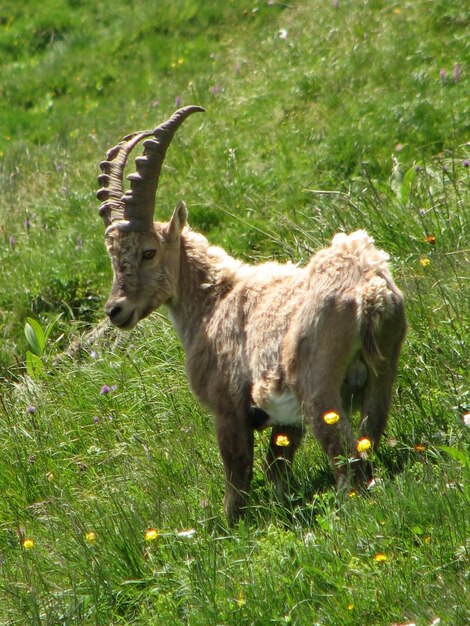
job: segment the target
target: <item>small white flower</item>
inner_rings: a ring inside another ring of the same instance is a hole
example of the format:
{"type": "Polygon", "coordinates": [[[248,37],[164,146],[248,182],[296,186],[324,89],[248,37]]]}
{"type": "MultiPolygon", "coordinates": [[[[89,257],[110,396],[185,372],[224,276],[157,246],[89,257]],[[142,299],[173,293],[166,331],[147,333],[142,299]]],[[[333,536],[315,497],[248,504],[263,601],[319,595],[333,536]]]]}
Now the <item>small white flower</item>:
{"type": "Polygon", "coordinates": [[[288,39],[287,38],[288,32],[286,29],[280,29],[278,32],[278,37],[284,40],[288,39]]]}

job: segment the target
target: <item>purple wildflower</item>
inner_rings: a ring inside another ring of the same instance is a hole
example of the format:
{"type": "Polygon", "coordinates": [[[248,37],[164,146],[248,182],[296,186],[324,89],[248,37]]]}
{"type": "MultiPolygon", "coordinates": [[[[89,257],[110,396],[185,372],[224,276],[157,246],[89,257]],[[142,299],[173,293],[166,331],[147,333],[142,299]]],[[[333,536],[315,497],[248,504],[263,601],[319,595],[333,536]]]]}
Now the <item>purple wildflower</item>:
{"type": "Polygon", "coordinates": [[[99,421],[99,418],[96,414],[93,418],[93,421],[96,425],[99,421]]]}
{"type": "Polygon", "coordinates": [[[463,166],[466,168],[468,168],[470,165],[470,161],[467,159],[466,158],[463,162],[463,166]]]}
{"type": "Polygon", "coordinates": [[[117,384],[115,384],[111,386],[111,390],[115,391],[117,388],[117,384]]]}
{"type": "Polygon", "coordinates": [[[34,414],[36,410],[36,409],[33,405],[29,405],[27,408],[27,412],[30,414],[34,414]]]}
{"type": "Polygon", "coordinates": [[[439,73],[441,80],[444,81],[446,79],[447,73],[445,69],[443,68],[442,68],[439,73]]]}
{"type": "Polygon", "coordinates": [[[421,208],[420,210],[419,208],[419,215],[422,217],[424,217],[426,213],[425,209],[421,208]]]}
{"type": "Polygon", "coordinates": [[[110,387],[106,384],[105,384],[101,387],[100,394],[101,395],[107,395],[110,391],[110,387]]]}

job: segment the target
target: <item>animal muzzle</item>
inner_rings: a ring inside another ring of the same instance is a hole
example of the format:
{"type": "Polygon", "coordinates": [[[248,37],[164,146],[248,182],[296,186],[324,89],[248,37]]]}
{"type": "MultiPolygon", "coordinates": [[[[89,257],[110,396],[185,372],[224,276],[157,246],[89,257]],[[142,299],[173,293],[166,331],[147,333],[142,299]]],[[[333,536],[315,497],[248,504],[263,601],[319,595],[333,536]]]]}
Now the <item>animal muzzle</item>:
{"type": "Polygon", "coordinates": [[[125,298],[118,298],[110,297],[105,306],[105,311],[113,325],[114,325],[122,329],[130,329],[134,327],[138,320],[137,312],[135,306],[125,298]]]}

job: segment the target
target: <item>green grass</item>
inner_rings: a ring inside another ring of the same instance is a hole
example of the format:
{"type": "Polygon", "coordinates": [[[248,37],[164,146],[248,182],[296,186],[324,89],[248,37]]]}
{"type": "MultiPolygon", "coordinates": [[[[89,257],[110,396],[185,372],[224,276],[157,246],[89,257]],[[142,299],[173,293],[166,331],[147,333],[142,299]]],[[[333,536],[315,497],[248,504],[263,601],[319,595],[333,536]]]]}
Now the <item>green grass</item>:
{"type": "Polygon", "coordinates": [[[0,623],[9,625],[104,624],[256,624],[341,625],[409,623],[457,626],[470,621],[468,556],[469,478],[468,432],[461,419],[469,410],[469,260],[470,220],[468,14],[459,0],[383,3],[375,0],[283,3],[175,1],[98,4],[87,0],[0,3],[0,263],[0,571],[0,623]],[[248,519],[229,531],[222,514],[223,474],[211,417],[191,396],[184,373],[184,355],[164,315],[155,315],[126,336],[112,330],[74,357],[66,352],[70,342],[99,322],[111,279],[94,192],[99,160],[121,135],[162,121],[174,110],[176,101],[204,105],[207,114],[184,124],[169,150],[157,201],[158,215],[165,219],[181,197],[189,204],[191,225],[238,256],[250,260],[305,260],[337,231],[365,228],[391,256],[396,280],[405,293],[409,330],[401,361],[389,426],[375,462],[378,483],[367,497],[336,497],[330,467],[310,435],[296,458],[292,502],[281,506],[263,477],[262,463],[269,433],[257,435],[255,473],[248,519]],[[28,345],[23,330],[29,316],[45,327],[61,313],[41,354],[42,372],[31,378],[25,368],[28,345]],[[147,543],[144,535],[148,528],[158,528],[159,538],[147,543]],[[21,544],[26,537],[35,542],[29,551],[21,544]],[[85,537],[91,530],[97,535],[92,544],[85,537]],[[101,395],[102,385],[117,387],[101,395]]]}

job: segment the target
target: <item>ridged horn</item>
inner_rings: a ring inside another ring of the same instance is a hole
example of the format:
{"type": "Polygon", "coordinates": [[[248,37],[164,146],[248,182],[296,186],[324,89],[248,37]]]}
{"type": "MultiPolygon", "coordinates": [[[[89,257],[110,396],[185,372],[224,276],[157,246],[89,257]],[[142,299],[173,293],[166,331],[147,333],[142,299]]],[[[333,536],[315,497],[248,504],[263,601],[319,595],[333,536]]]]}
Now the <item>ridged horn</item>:
{"type": "Polygon", "coordinates": [[[102,174],[97,178],[101,186],[96,195],[101,201],[100,212],[106,227],[116,220],[124,220],[128,222],[126,229],[136,231],[146,231],[152,228],[156,193],[163,163],[167,149],[170,144],[176,130],[191,113],[205,111],[202,107],[192,105],[179,109],[166,121],[151,131],[140,131],[127,136],[116,146],[108,151],[106,160],[100,163],[102,174]],[[144,154],[135,160],[137,171],[127,176],[131,183],[131,189],[123,193],[123,175],[129,154],[136,145],[144,138],[144,154]]]}

